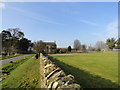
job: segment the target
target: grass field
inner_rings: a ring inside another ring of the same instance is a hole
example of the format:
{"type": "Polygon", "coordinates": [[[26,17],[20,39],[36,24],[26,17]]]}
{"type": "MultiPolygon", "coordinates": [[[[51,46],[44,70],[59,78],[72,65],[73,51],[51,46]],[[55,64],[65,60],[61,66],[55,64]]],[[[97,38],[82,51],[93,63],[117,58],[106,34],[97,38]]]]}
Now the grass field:
{"type": "Polygon", "coordinates": [[[3,79],[2,86],[4,88],[40,88],[40,83],[39,85],[40,81],[39,83],[40,79],[40,74],[39,69],[40,63],[39,65],[39,60],[34,58],[30,58],[32,59],[29,59],[25,62],[9,73],[11,74],[9,75],[8,76],[4,81],[3,79]]]}
{"type": "Polygon", "coordinates": [[[96,88],[94,87],[101,88],[106,88],[117,87],[118,77],[118,53],[116,52],[110,52],[105,53],[88,53],[72,54],[67,54],[69,55],[65,54],[65,55],[63,54],[59,55],[55,54],[57,55],[51,55],[52,57],[50,57],[53,62],[54,62],[60,67],[68,74],[70,74],[74,75],[79,84],[84,88],[96,88]],[[57,59],[55,59],[51,58],[54,57],[57,59]]]}

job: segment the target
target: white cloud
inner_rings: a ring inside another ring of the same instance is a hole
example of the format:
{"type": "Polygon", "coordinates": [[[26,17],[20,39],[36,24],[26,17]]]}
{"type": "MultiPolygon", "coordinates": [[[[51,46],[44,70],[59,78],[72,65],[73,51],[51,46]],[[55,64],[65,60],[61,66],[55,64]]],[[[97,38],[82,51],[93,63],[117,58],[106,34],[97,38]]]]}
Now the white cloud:
{"type": "Polygon", "coordinates": [[[106,37],[109,38],[113,38],[111,37],[118,38],[118,20],[116,20],[112,22],[107,25],[106,30],[107,34],[106,32],[106,37]]]}
{"type": "Polygon", "coordinates": [[[4,8],[5,6],[5,4],[0,2],[0,8],[4,8]]]}
{"type": "Polygon", "coordinates": [[[98,24],[87,20],[80,20],[80,22],[87,24],[94,26],[98,26],[98,24]]]}

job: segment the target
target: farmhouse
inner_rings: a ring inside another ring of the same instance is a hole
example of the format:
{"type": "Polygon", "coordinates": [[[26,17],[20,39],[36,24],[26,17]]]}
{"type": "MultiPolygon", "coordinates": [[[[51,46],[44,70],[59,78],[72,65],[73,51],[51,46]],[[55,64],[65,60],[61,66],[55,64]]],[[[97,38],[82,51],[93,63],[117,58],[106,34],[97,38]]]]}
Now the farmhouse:
{"type": "Polygon", "coordinates": [[[47,45],[45,45],[46,47],[45,48],[45,52],[48,53],[54,53],[54,52],[57,48],[56,42],[55,41],[53,42],[43,42],[47,45]]]}

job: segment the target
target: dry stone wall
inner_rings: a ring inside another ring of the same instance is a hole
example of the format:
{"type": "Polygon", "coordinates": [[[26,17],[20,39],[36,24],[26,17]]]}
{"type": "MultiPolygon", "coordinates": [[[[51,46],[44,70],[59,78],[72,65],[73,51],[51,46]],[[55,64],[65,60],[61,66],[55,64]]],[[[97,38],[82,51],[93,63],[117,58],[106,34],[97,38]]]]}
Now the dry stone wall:
{"type": "Polygon", "coordinates": [[[48,88],[50,90],[63,90],[67,88],[67,89],[72,90],[81,90],[81,89],[80,85],[75,82],[74,77],[73,75],[66,75],[63,70],[62,70],[46,57],[42,54],[40,54],[40,67],[41,81],[41,88],[48,88]]]}

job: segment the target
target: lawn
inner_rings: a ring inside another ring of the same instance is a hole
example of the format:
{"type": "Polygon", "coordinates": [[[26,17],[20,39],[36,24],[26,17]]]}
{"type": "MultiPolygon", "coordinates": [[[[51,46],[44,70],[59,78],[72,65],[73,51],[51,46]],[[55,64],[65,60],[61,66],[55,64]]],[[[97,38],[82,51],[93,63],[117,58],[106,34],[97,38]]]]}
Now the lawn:
{"type": "Polygon", "coordinates": [[[105,53],[84,53],[74,54],[70,54],[66,55],[68,54],[51,55],[50,59],[54,62],[60,67],[68,74],[71,74],[75,76],[75,78],[79,84],[81,84],[83,88],[106,88],[117,87],[118,77],[118,53],[116,52],[109,52],[105,53]],[[55,59],[51,57],[55,57],[57,59],[55,59]]]}
{"type": "Polygon", "coordinates": [[[29,59],[25,62],[9,73],[11,74],[9,75],[8,76],[4,81],[3,79],[2,86],[4,88],[40,88],[40,81],[39,83],[40,79],[40,73],[39,68],[40,66],[39,59],[31,58],[29,59]]]}

